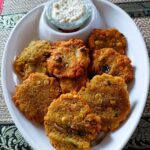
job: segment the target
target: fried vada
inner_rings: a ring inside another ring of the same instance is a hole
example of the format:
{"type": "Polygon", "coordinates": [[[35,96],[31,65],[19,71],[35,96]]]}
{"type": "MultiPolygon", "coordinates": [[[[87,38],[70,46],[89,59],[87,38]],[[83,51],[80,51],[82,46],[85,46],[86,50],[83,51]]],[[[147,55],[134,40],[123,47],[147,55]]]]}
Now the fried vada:
{"type": "Polygon", "coordinates": [[[60,86],[63,94],[64,93],[75,92],[73,91],[77,92],[82,88],[80,87],[86,86],[86,84],[89,80],[87,76],[85,75],[83,75],[83,76],[71,79],[69,78],[64,78],[60,79],[60,86]]]}
{"type": "Polygon", "coordinates": [[[94,29],[89,37],[89,46],[91,50],[101,50],[103,48],[114,48],[117,52],[121,54],[125,54],[126,52],[127,43],[126,40],[125,36],[116,29],[115,28],[111,28],[109,29],[94,29]]]}
{"type": "Polygon", "coordinates": [[[104,49],[94,51],[93,56],[89,69],[89,73],[94,75],[98,74],[100,75],[104,73],[106,73],[114,76],[118,76],[122,77],[125,81],[127,83],[131,82],[134,78],[134,71],[133,67],[131,63],[131,61],[127,56],[117,53],[114,49],[110,48],[102,48],[104,49]]]}
{"type": "Polygon", "coordinates": [[[129,94],[127,90],[127,86],[123,79],[120,77],[114,77],[110,75],[106,74],[102,74],[104,75],[97,75],[93,77],[89,83],[87,83],[87,86],[82,88],[81,89],[78,94],[78,95],[83,97],[84,101],[85,99],[86,101],[90,107],[94,112],[96,114],[101,118],[101,130],[105,132],[112,131],[113,131],[119,127],[122,122],[126,119],[129,114],[130,110],[129,94]]]}
{"type": "Polygon", "coordinates": [[[92,112],[90,108],[84,100],[80,97],[74,94],[68,93],[67,94],[63,94],[57,99],[52,102],[48,109],[48,111],[45,117],[44,118],[45,131],[51,142],[54,147],[58,150],[89,150],[90,148],[90,141],[94,139],[95,139],[99,132],[101,127],[100,124],[100,117],[99,117],[92,112]]]}
{"type": "Polygon", "coordinates": [[[20,54],[16,59],[14,64],[14,68],[16,72],[22,79],[26,79],[31,73],[38,72],[47,74],[47,63],[46,61],[47,59],[50,55],[50,51],[52,46],[51,45],[48,41],[36,40],[38,41],[32,41],[20,54]]]}
{"type": "Polygon", "coordinates": [[[24,115],[29,119],[33,121],[42,125],[43,123],[44,117],[47,112],[48,108],[48,107],[53,100],[54,99],[58,97],[61,93],[61,91],[59,83],[54,77],[47,77],[49,76],[42,74],[44,73],[32,73],[30,76],[19,85],[17,85],[16,92],[14,96],[13,95],[13,100],[15,104],[24,115]]]}
{"type": "Polygon", "coordinates": [[[58,78],[76,78],[84,74],[90,62],[89,53],[89,49],[85,46],[83,41],[79,39],[72,39],[68,41],[66,41],[56,42],[54,50],[52,52],[50,57],[47,61],[48,70],[50,75],[53,75],[58,78]]]}

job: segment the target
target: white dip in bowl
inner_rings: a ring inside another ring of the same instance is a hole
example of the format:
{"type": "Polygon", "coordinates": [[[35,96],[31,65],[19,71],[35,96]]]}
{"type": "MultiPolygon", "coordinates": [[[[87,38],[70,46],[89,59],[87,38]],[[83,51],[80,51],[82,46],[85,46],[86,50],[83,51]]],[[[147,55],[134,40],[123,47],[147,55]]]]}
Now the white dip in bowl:
{"type": "MultiPolygon", "coordinates": [[[[45,7],[40,19],[39,26],[39,38],[43,40],[55,41],[62,40],[66,40],[72,38],[80,38],[86,41],[89,35],[94,28],[105,28],[105,23],[101,15],[97,10],[93,3],[89,0],[86,0],[86,4],[90,9],[88,12],[91,14],[83,16],[83,19],[81,13],[78,16],[74,15],[78,18],[80,15],[81,17],[79,20],[77,19],[69,23],[69,21],[71,21],[72,17],[71,19],[66,22],[65,23],[65,19],[68,17],[63,17],[57,16],[55,21],[53,17],[55,16],[55,12],[54,15],[52,12],[50,15],[51,9],[49,11],[49,8],[53,7],[53,2],[55,2],[54,6],[55,5],[57,4],[56,1],[53,1],[46,3],[45,7]]],[[[72,9],[73,14],[75,12],[77,11],[72,9]]],[[[69,0],[67,1],[72,1],[70,0],[69,0]]],[[[64,9],[66,9],[65,7],[64,9]]],[[[78,10],[78,7],[77,8],[78,10]]],[[[61,13],[61,10],[60,11],[61,13]]]]}

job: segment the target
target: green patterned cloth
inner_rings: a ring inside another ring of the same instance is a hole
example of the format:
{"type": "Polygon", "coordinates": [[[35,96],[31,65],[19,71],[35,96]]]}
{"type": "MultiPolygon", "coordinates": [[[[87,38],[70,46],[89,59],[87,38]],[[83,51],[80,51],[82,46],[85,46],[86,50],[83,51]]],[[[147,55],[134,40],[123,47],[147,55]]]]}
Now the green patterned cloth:
{"type": "Polygon", "coordinates": [[[0,30],[5,30],[12,29],[16,24],[18,20],[22,18],[25,14],[26,13],[20,13],[22,14],[18,14],[4,15],[0,16],[0,30]]]}
{"type": "MultiPolygon", "coordinates": [[[[33,0],[35,1],[27,0],[5,0],[4,3],[4,8],[1,16],[0,17],[0,62],[1,64],[1,59],[5,43],[11,30],[15,25],[18,21],[21,18],[31,9],[41,3],[46,1],[48,0],[33,0]]],[[[13,122],[6,107],[2,93],[1,86],[1,81],[0,83],[0,150],[30,150],[32,149],[29,145],[24,139],[19,132],[13,122]]],[[[147,45],[148,50],[150,50],[150,0],[142,1],[144,0],[137,0],[139,2],[134,2],[135,0],[112,0],[114,2],[119,6],[125,10],[134,20],[140,29],[143,35],[147,45]]],[[[138,127],[134,133],[130,140],[125,147],[124,150],[150,150],[150,93],[148,96],[148,100],[144,111],[143,116],[138,127]]]]}
{"type": "Polygon", "coordinates": [[[14,124],[0,124],[0,150],[31,150],[31,147],[27,144],[23,138],[14,124]]]}

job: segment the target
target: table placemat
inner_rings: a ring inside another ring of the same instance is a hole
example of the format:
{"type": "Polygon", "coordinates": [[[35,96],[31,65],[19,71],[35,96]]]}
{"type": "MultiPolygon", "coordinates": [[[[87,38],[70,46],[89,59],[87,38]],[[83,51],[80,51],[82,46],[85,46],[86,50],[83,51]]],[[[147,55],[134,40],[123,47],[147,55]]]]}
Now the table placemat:
{"type": "MultiPolygon", "coordinates": [[[[27,0],[4,0],[3,8],[2,13],[0,16],[0,63],[1,65],[2,56],[4,49],[5,44],[10,33],[12,29],[18,21],[21,18],[30,10],[36,6],[42,3],[48,1],[46,0],[33,0],[35,1],[27,0]]],[[[0,150],[30,150],[32,149],[29,145],[24,139],[19,132],[14,124],[12,119],[9,113],[3,97],[1,85],[1,80],[0,83],[0,150]]],[[[110,0],[120,7],[126,11],[133,19],[139,28],[145,40],[149,54],[150,57],[150,0],[110,0]]],[[[124,149],[127,150],[131,150],[129,149],[136,150],[149,150],[150,148],[150,89],[149,92],[145,109],[143,113],[142,117],[137,129],[136,130],[128,143],[125,147],[124,149]]]]}

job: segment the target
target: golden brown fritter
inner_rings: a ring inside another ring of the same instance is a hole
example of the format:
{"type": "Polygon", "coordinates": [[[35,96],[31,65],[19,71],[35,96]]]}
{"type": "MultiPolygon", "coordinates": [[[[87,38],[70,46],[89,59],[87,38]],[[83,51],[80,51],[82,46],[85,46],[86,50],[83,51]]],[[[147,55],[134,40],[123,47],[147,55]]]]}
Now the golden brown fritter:
{"type": "Polygon", "coordinates": [[[37,72],[46,73],[47,71],[47,63],[46,61],[47,59],[50,55],[51,44],[47,41],[32,41],[28,46],[28,47],[23,50],[20,55],[16,58],[15,62],[14,67],[17,73],[24,79],[25,79],[32,73],[37,72]]]}
{"type": "Polygon", "coordinates": [[[117,53],[114,49],[110,48],[105,48],[100,50],[95,50],[93,54],[93,59],[91,64],[89,68],[89,73],[92,74],[97,74],[102,75],[100,74],[106,73],[114,76],[118,76],[122,77],[125,81],[127,83],[131,82],[134,78],[134,70],[132,64],[131,66],[131,61],[127,56],[117,53]]]}
{"type": "Polygon", "coordinates": [[[53,41],[52,43],[53,47],[70,47],[72,49],[76,48],[80,48],[80,47],[84,46],[84,44],[83,40],[79,39],[68,39],[70,40],[62,41],[53,41]]]}
{"type": "Polygon", "coordinates": [[[124,81],[121,77],[114,77],[110,75],[104,74],[102,75],[97,75],[87,84],[86,88],[84,87],[79,91],[78,95],[82,96],[93,110],[101,119],[102,131],[112,131],[118,128],[122,122],[126,119],[130,111],[129,94],[127,90],[127,86],[124,81]]]}
{"type": "Polygon", "coordinates": [[[85,75],[83,75],[83,76],[72,79],[68,78],[64,78],[60,79],[60,85],[62,92],[63,93],[67,93],[75,91],[78,92],[81,88],[81,87],[85,86],[87,81],[88,81],[88,77],[85,75]]]}
{"type": "Polygon", "coordinates": [[[66,136],[66,134],[62,132],[58,132],[57,130],[53,130],[53,131],[49,133],[49,137],[52,145],[54,146],[56,150],[90,150],[90,143],[87,141],[83,139],[70,134],[67,134],[66,136]]]}
{"type": "Polygon", "coordinates": [[[69,93],[67,94],[63,94],[57,99],[52,102],[48,109],[48,111],[44,119],[45,130],[53,146],[58,150],[89,150],[90,148],[90,141],[96,138],[100,130],[100,118],[92,112],[90,108],[84,100],[80,97],[74,94],[69,93]]]}
{"type": "Polygon", "coordinates": [[[48,70],[50,74],[55,76],[59,78],[67,77],[68,78],[75,78],[80,76],[84,74],[90,62],[89,53],[89,51],[84,44],[82,40],[78,39],[72,39],[68,41],[66,41],[56,42],[55,49],[52,50],[51,56],[48,60],[47,62],[48,64],[48,70]]]}
{"type": "Polygon", "coordinates": [[[42,74],[44,73],[32,73],[27,79],[23,81],[23,83],[17,86],[15,95],[13,97],[14,102],[16,105],[20,110],[20,111],[24,113],[26,117],[33,121],[38,123],[43,124],[44,117],[47,112],[48,108],[48,107],[53,100],[54,99],[58,97],[61,93],[61,91],[59,83],[56,79],[52,77],[47,77],[49,76],[42,74]]]}
{"type": "Polygon", "coordinates": [[[116,29],[114,28],[110,28],[112,29],[94,29],[91,34],[89,38],[89,46],[91,50],[99,50],[103,48],[114,48],[117,52],[121,54],[125,54],[126,52],[127,43],[126,40],[125,36],[116,29]]]}

